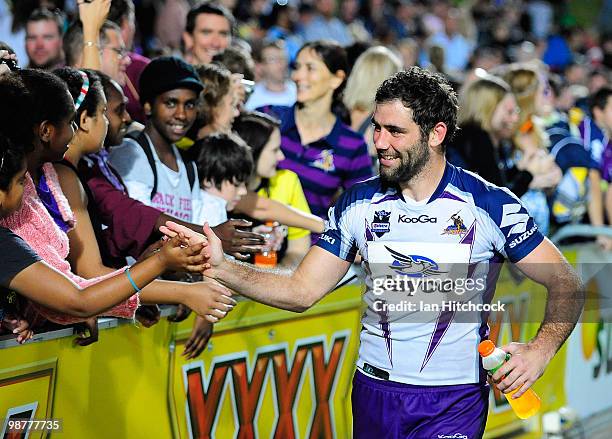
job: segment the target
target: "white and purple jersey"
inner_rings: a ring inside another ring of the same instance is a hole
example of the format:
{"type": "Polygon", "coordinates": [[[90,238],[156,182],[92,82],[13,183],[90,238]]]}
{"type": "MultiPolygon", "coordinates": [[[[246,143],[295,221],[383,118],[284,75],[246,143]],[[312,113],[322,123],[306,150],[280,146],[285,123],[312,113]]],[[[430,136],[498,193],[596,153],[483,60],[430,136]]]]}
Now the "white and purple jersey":
{"type": "MultiPolygon", "coordinates": [[[[447,163],[442,180],[430,199],[419,202],[404,198],[398,187],[384,187],[378,176],[357,184],[345,192],[330,210],[327,228],[316,245],[351,263],[359,249],[363,258],[367,286],[364,298],[367,308],[362,317],[361,342],[357,367],[373,375],[399,382],[417,385],[451,385],[483,382],[477,345],[487,334],[486,313],[472,313],[472,318],[462,317],[462,310],[432,307],[423,309],[398,306],[408,296],[416,303],[435,296],[425,289],[398,288],[391,278],[409,279],[420,288],[425,285],[419,281],[458,279],[471,280],[471,288],[464,298],[471,303],[482,304],[491,303],[500,266],[505,258],[513,262],[521,260],[539,245],[544,238],[518,198],[508,190],[491,184],[472,173],[447,163]],[[381,311],[381,300],[386,303],[387,309],[381,311]],[[480,280],[481,288],[474,287],[480,280]]],[[[452,283],[453,295],[458,284],[452,283]]]]}

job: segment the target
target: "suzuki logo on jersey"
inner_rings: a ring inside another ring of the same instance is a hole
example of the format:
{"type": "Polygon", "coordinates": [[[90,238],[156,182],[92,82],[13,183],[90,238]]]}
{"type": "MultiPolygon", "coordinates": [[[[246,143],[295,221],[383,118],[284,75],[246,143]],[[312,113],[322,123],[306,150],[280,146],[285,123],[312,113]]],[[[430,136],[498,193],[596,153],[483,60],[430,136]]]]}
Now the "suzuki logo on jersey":
{"type": "Polygon", "coordinates": [[[509,247],[512,248],[516,247],[518,245],[527,239],[536,232],[538,226],[534,224],[534,225],[530,230],[525,232],[521,235],[510,242],[509,247]]]}
{"type": "Polygon", "coordinates": [[[324,234],[320,236],[320,240],[322,240],[329,243],[329,244],[334,245],[335,243],[335,238],[333,238],[325,234],[324,234]]]}
{"type": "Polygon", "coordinates": [[[374,218],[371,225],[371,229],[374,234],[380,238],[381,236],[390,231],[390,225],[389,220],[392,212],[383,210],[381,211],[374,211],[374,218]]]}
{"type": "Polygon", "coordinates": [[[508,237],[513,234],[523,233],[526,232],[527,224],[528,219],[529,221],[529,215],[525,213],[521,213],[522,206],[516,202],[512,204],[504,204],[503,206],[502,217],[500,227],[501,228],[512,226],[508,233],[508,237]]]}
{"type": "Polygon", "coordinates": [[[394,261],[389,267],[398,273],[410,277],[415,277],[419,278],[447,273],[439,270],[439,265],[431,259],[420,255],[405,255],[392,249],[386,245],[385,248],[394,257],[394,261]]]}
{"type": "Polygon", "coordinates": [[[403,223],[433,223],[433,224],[437,223],[437,218],[435,217],[429,217],[429,216],[425,214],[421,215],[418,217],[409,217],[408,215],[404,215],[400,214],[398,218],[398,222],[403,223]]]}

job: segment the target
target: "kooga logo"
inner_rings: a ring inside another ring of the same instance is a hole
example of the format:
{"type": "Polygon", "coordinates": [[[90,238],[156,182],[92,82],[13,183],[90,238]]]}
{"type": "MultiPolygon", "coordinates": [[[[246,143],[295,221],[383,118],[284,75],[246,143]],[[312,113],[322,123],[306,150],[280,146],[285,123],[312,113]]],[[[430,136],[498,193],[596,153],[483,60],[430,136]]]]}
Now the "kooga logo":
{"type": "Polygon", "coordinates": [[[408,217],[410,216],[400,214],[398,218],[398,222],[403,223],[437,223],[437,218],[435,217],[429,217],[429,216],[425,214],[421,215],[418,217],[408,217]]]}

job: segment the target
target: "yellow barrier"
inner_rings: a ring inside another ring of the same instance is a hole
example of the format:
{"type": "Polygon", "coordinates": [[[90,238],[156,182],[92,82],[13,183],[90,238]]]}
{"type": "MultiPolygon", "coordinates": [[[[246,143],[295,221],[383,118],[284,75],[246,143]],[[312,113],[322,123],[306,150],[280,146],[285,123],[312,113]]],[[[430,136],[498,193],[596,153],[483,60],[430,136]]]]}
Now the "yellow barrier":
{"type": "MultiPolygon", "coordinates": [[[[61,419],[63,431],[51,435],[60,438],[254,438],[350,438],[351,432],[350,387],[359,340],[361,306],[361,285],[353,284],[341,287],[304,314],[289,313],[249,301],[241,302],[227,319],[218,324],[208,347],[198,359],[186,361],[181,354],[191,330],[193,317],[179,324],[171,324],[164,320],[148,330],[129,324],[122,324],[103,330],[97,343],[85,348],[73,345],[72,337],[62,337],[0,350],[0,418],[14,417],[51,418],[61,419]]],[[[490,315],[491,339],[499,345],[509,342],[528,340],[537,331],[538,323],[515,323],[540,321],[544,309],[535,309],[527,294],[534,286],[525,282],[517,284],[505,268],[500,278],[495,299],[507,303],[506,312],[490,315]]],[[[522,430],[525,437],[541,437],[540,416],[526,422],[515,417],[502,394],[492,392],[487,438],[522,430]]],[[[563,347],[535,386],[543,401],[542,413],[559,408],[567,403],[564,386],[566,351],[563,347]]],[[[46,437],[46,432],[32,431],[28,438],[46,437]]],[[[538,286],[537,294],[546,294],[538,286]]],[[[576,252],[568,253],[575,260],[576,252]]]]}

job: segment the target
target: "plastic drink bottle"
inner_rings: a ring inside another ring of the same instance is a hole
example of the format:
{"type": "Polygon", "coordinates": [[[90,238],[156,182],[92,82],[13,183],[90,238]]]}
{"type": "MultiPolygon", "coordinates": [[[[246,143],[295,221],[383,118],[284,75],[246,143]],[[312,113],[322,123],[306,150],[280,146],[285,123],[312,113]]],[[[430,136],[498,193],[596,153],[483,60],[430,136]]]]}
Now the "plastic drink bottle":
{"type": "MultiPolygon", "coordinates": [[[[277,253],[274,249],[270,249],[259,253],[255,254],[254,261],[257,266],[265,267],[269,268],[277,266],[277,253]]],[[[272,227],[274,226],[274,222],[269,221],[266,222],[266,226],[272,227]]]]}
{"type": "MultiPolygon", "coordinates": [[[[515,413],[520,419],[526,419],[532,416],[538,412],[541,405],[541,400],[531,387],[522,396],[513,400],[512,395],[517,392],[520,388],[504,394],[515,413]]],[[[509,360],[511,356],[502,350],[498,348],[489,340],[484,340],[478,345],[478,350],[482,358],[483,367],[487,370],[490,375],[493,375],[505,362],[509,360]]]]}

